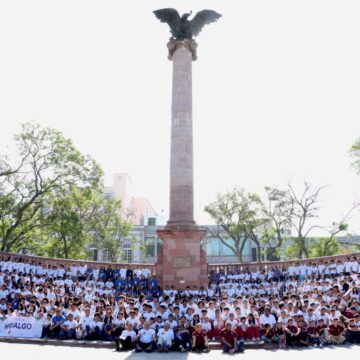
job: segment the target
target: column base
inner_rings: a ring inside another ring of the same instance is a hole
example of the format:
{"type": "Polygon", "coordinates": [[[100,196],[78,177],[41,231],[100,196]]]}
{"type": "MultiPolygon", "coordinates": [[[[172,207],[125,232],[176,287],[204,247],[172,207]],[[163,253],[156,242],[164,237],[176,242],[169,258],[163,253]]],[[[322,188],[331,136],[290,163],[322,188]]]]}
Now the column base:
{"type": "Polygon", "coordinates": [[[177,230],[164,228],[164,230],[158,230],[157,232],[163,243],[159,250],[156,268],[156,276],[161,287],[170,286],[174,285],[178,289],[184,289],[188,286],[208,286],[208,278],[206,254],[202,249],[200,243],[206,234],[206,230],[195,228],[191,230],[177,230]]]}

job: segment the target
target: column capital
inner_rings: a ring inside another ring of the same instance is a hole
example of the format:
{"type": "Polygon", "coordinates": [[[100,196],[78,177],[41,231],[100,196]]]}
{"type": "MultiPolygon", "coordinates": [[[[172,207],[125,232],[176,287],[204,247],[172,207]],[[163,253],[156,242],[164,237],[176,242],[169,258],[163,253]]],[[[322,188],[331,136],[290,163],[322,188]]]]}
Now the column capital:
{"type": "Polygon", "coordinates": [[[195,61],[197,58],[197,47],[198,45],[195,40],[191,39],[178,40],[176,39],[170,39],[170,40],[167,44],[168,51],[169,51],[168,55],[168,59],[171,60],[173,59],[173,55],[177,48],[181,46],[185,47],[187,49],[191,52],[192,56],[192,60],[195,61]]]}

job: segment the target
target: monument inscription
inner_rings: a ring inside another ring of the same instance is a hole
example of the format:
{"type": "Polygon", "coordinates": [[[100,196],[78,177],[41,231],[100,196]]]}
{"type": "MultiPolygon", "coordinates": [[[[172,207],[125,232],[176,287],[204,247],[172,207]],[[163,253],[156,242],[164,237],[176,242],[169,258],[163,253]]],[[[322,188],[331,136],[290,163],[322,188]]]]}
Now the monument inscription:
{"type": "Polygon", "coordinates": [[[185,256],[187,257],[174,257],[173,260],[173,266],[176,268],[190,268],[191,266],[191,257],[189,256],[185,256]]]}

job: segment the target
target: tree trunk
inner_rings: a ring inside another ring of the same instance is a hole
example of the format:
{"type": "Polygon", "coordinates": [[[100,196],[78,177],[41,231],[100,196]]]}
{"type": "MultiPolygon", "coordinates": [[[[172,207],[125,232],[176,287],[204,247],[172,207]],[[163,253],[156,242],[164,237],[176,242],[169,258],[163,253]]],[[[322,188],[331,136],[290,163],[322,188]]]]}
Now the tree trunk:
{"type": "Polygon", "coordinates": [[[243,263],[242,253],[241,249],[240,251],[238,251],[237,250],[236,255],[238,259],[239,263],[243,263]]]}
{"type": "Polygon", "coordinates": [[[297,241],[298,243],[298,257],[299,259],[303,259],[304,254],[306,259],[307,258],[309,257],[309,252],[306,245],[306,238],[302,237],[299,237],[297,241]]]}
{"type": "Polygon", "coordinates": [[[67,259],[68,259],[68,254],[69,256],[68,252],[69,252],[67,244],[66,236],[62,236],[62,238],[64,246],[64,258],[67,259]]]}
{"type": "Polygon", "coordinates": [[[257,248],[257,252],[258,262],[260,263],[262,262],[261,255],[261,248],[260,243],[258,243],[256,244],[257,248]]]}

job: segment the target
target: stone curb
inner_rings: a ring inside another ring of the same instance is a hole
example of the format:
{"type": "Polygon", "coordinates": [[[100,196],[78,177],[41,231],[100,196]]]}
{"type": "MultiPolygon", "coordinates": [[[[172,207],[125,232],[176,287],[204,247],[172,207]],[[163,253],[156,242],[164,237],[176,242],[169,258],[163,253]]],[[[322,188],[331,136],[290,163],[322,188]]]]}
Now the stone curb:
{"type": "MultiPolygon", "coordinates": [[[[44,345],[61,346],[78,347],[95,348],[114,349],[115,347],[114,342],[96,341],[69,340],[46,339],[28,338],[1,337],[0,338],[0,342],[8,343],[25,344],[44,345]]],[[[279,347],[274,344],[265,344],[262,342],[258,343],[245,343],[245,349],[276,349],[279,347]]],[[[220,342],[210,342],[209,346],[211,350],[221,350],[220,342]]]]}

